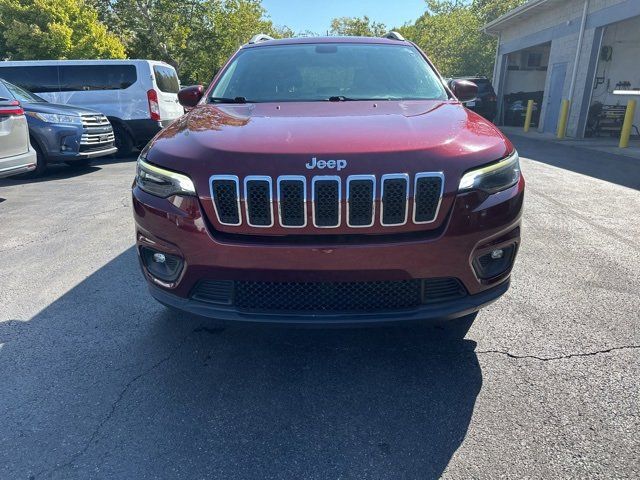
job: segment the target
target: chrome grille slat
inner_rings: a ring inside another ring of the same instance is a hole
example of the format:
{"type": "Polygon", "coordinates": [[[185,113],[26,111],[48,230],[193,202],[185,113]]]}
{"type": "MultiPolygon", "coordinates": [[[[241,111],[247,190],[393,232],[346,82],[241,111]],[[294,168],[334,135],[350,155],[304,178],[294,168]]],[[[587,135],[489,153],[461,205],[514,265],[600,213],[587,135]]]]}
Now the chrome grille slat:
{"type": "Polygon", "coordinates": [[[278,177],[277,184],[277,194],[279,219],[280,225],[286,228],[304,228],[307,224],[307,214],[306,207],[307,199],[306,178],[303,176],[285,176],[278,177]]]}
{"type": "Polygon", "coordinates": [[[416,174],[414,181],[413,222],[417,224],[434,222],[437,217],[444,190],[444,174],[441,172],[426,172],[416,174]]]}
{"type": "Polygon", "coordinates": [[[84,133],[81,135],[80,144],[83,145],[92,145],[113,142],[115,138],[113,133],[102,133],[100,134],[84,133]]]}
{"type": "Polygon", "coordinates": [[[400,226],[407,223],[409,199],[409,174],[384,174],[381,180],[381,204],[380,221],[382,226],[400,226]]]}
{"type": "Polygon", "coordinates": [[[347,226],[355,228],[372,227],[375,220],[375,195],[376,179],[374,175],[352,175],[347,178],[346,194],[347,208],[347,226]]]}
{"type": "Polygon", "coordinates": [[[83,127],[87,128],[98,127],[103,127],[111,125],[107,117],[101,114],[82,114],[81,117],[83,127]]]}
{"type": "Polygon", "coordinates": [[[340,226],[341,222],[341,178],[337,176],[317,176],[312,179],[312,213],[314,226],[318,228],[336,228],[340,226]]]}
{"type": "MultiPolygon", "coordinates": [[[[317,175],[308,180],[303,175],[284,175],[277,177],[250,175],[241,179],[234,175],[212,175],[209,182],[212,202],[218,222],[223,225],[238,226],[242,224],[243,210],[249,227],[267,228],[276,225],[274,200],[277,204],[278,223],[281,228],[307,228],[307,218],[311,215],[313,228],[337,228],[343,225],[342,215],[343,201],[343,179],[336,175],[317,175]],[[311,181],[310,194],[307,190],[307,181],[311,181]],[[306,207],[310,202],[310,212],[306,207]]],[[[420,172],[411,176],[405,173],[391,173],[377,177],[373,175],[350,175],[344,180],[346,217],[346,226],[350,228],[362,228],[378,226],[392,227],[405,225],[409,220],[411,206],[411,220],[415,225],[435,222],[438,217],[444,191],[444,174],[440,172],[420,172]],[[376,205],[379,201],[380,213],[376,213],[376,205]],[[378,195],[378,182],[381,190],[378,195]]]]}
{"type": "Polygon", "coordinates": [[[237,226],[242,225],[242,220],[240,206],[240,197],[239,180],[237,176],[231,175],[215,175],[210,177],[210,192],[215,212],[219,222],[224,225],[237,226]]]}
{"type": "Polygon", "coordinates": [[[244,194],[247,222],[248,226],[264,228],[273,226],[273,210],[272,205],[273,199],[271,178],[267,176],[247,176],[244,180],[244,194]]]}

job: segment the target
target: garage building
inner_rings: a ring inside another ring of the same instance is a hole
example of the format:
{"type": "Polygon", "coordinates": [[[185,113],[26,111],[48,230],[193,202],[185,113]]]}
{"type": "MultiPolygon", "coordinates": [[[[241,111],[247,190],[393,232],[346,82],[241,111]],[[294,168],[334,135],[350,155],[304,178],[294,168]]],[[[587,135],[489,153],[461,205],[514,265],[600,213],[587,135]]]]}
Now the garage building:
{"type": "MultiPolygon", "coordinates": [[[[556,133],[562,99],[571,100],[566,135],[572,137],[619,135],[622,120],[629,99],[640,100],[632,91],[640,92],[640,0],[531,0],[484,26],[485,32],[497,37],[498,47],[493,82],[497,93],[499,105],[498,123],[515,125],[522,122],[521,108],[531,99],[535,100],[534,124],[540,132],[556,133]]],[[[634,125],[640,126],[640,106],[635,112],[634,125]]],[[[638,135],[637,127],[632,130],[632,134],[638,135]]]]}

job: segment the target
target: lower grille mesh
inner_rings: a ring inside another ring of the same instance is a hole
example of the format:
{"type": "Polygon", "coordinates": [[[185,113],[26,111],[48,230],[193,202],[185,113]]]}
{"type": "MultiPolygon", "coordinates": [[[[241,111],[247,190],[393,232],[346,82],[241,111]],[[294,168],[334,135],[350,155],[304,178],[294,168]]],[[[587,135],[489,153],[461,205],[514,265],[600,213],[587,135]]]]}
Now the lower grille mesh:
{"type": "Polygon", "coordinates": [[[350,282],[275,282],[253,281],[201,281],[192,294],[193,299],[211,304],[233,305],[240,310],[268,312],[306,312],[331,313],[350,312],[371,313],[414,308],[426,303],[430,304],[462,297],[466,295],[466,290],[456,278],[435,278],[437,279],[388,281],[350,282]]]}

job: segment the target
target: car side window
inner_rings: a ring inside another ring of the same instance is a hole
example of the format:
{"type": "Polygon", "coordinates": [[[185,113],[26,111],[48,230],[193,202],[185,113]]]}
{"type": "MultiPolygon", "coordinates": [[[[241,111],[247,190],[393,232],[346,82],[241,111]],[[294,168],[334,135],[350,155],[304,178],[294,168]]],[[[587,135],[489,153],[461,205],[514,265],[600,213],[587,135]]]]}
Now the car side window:
{"type": "Polygon", "coordinates": [[[0,67],[0,76],[7,81],[33,93],[48,92],[55,92],[59,91],[58,66],[26,66],[12,67],[0,67]]]}
{"type": "Polygon", "coordinates": [[[83,91],[106,90],[119,90],[128,88],[136,82],[137,78],[136,69],[134,65],[106,65],[64,65],[60,67],[60,79],[61,91],[83,91]]]}

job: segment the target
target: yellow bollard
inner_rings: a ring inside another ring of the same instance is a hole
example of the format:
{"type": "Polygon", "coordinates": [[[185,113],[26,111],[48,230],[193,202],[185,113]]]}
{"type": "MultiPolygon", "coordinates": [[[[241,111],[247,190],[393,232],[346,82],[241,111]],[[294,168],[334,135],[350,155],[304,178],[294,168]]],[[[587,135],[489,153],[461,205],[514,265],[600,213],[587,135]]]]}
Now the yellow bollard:
{"type": "Polygon", "coordinates": [[[560,139],[565,138],[568,116],[570,101],[566,99],[562,100],[561,109],[558,122],[557,131],[557,138],[560,139]]]}
{"type": "Polygon", "coordinates": [[[532,113],[534,101],[532,100],[528,100],[526,115],[524,125],[524,132],[528,132],[529,131],[532,117],[532,113]]]}
{"type": "Polygon", "coordinates": [[[629,141],[632,128],[636,104],[636,100],[631,98],[628,102],[625,115],[620,137],[619,148],[627,148],[629,145],[629,141]]]}

